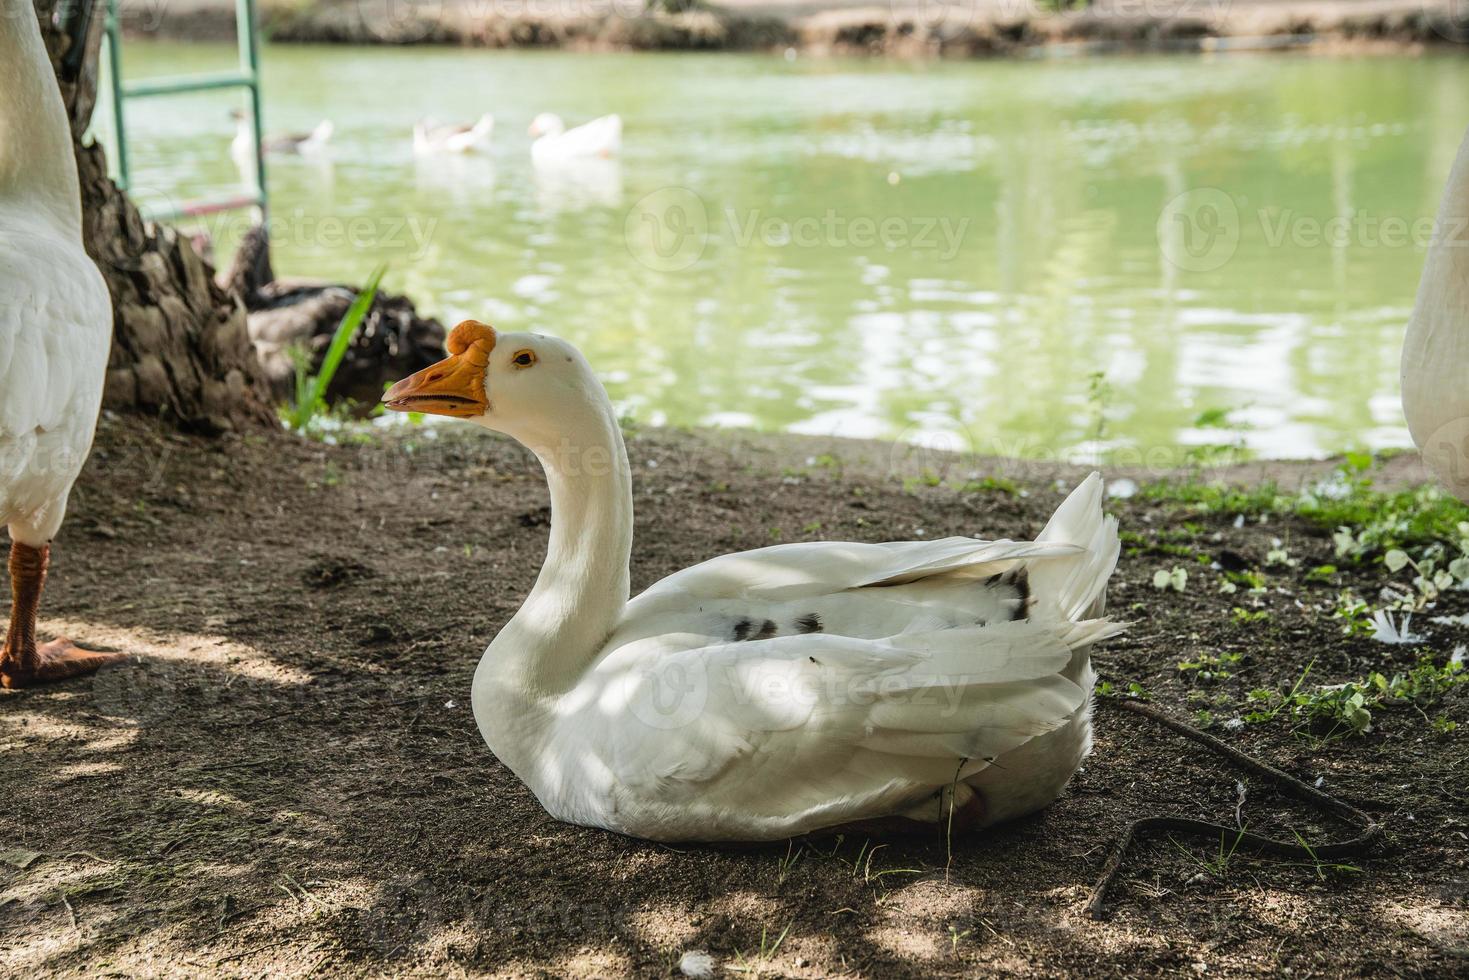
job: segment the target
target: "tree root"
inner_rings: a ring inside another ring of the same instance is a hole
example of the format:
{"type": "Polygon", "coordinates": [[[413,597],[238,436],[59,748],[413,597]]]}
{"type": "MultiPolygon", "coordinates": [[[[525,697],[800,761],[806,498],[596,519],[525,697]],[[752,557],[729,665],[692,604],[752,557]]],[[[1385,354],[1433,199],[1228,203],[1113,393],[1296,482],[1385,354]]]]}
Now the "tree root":
{"type": "Polygon", "coordinates": [[[1128,824],[1112,850],[1094,887],[1085,911],[1094,921],[1107,918],[1106,900],[1122,868],[1124,858],[1131,843],[1142,833],[1167,830],[1197,835],[1223,834],[1236,837],[1235,846],[1258,852],[1316,860],[1358,855],[1369,849],[1382,834],[1382,825],[1360,810],[1236,749],[1217,738],[1174,719],[1150,705],[1134,700],[1110,699],[1102,702],[1146,717],[1182,736],[1205,746],[1246,770],[1267,779],[1288,795],[1330,813],[1345,822],[1359,826],[1362,832],[1350,839],[1311,846],[1302,841],[1288,842],[1191,818],[1168,816],[1140,818],[1128,824]]]}

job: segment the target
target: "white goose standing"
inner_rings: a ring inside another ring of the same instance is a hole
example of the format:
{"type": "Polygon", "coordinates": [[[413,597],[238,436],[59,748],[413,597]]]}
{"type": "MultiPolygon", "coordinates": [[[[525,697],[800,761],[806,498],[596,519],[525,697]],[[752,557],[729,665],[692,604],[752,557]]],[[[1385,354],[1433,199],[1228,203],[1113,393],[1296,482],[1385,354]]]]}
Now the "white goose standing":
{"type": "Polygon", "coordinates": [[[1401,365],[1402,405],[1411,434],[1426,463],[1454,495],[1469,502],[1469,132],[1465,135],[1450,173],[1427,254],[1415,305],[1406,333],[1401,365]]]}
{"type": "Polygon", "coordinates": [[[563,340],[465,321],[450,332],[449,358],[396,384],[383,398],[389,408],[459,417],[512,436],[540,457],[550,485],[553,518],[546,562],[528,599],[485,651],[471,686],[474,716],[488,745],[558,819],[658,840],[772,840],[826,828],[891,821],[963,830],[1023,815],[1054,800],[1089,751],[1092,674],[1087,647],[1121,628],[1101,617],[1104,589],[1119,554],[1115,519],[1103,518],[1101,482],[1094,474],[1069,496],[1034,543],[963,538],[881,544],[801,543],[727,555],[673,574],[628,601],[633,520],[630,471],[614,409],[585,359],[563,340]]]}
{"type": "Polygon", "coordinates": [[[89,452],[99,409],[112,326],[110,297],[100,273],[83,248],[79,182],[67,117],[30,0],[0,0],[0,516],[12,539],[9,562],[13,603],[5,644],[0,656],[0,687],[21,687],[89,672],[124,655],[88,652],[60,639],[40,646],[35,641],[36,615],[49,561],[50,543],[62,521],[73,483],[89,452]]]}

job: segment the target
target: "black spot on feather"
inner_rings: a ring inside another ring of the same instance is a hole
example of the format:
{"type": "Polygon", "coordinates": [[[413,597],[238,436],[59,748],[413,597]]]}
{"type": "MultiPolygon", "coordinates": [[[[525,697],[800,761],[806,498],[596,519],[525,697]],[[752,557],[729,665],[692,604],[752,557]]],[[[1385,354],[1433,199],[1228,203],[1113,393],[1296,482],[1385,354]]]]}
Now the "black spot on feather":
{"type": "Polygon", "coordinates": [[[1028,609],[1032,599],[1028,573],[1028,569],[1022,566],[1013,573],[1012,584],[1018,595],[1018,601],[1011,615],[1012,621],[1024,619],[1028,617],[1028,609]]]}
{"type": "MultiPolygon", "coordinates": [[[[1027,567],[1021,566],[1006,572],[995,574],[986,579],[984,584],[988,588],[1008,586],[1015,590],[1016,598],[1010,616],[1011,621],[1027,619],[1032,596],[1027,567]]],[[[980,625],[984,625],[986,621],[980,620],[980,625]]]]}
{"type": "Polygon", "coordinates": [[[823,624],[819,616],[814,613],[809,613],[796,620],[795,627],[798,633],[807,634],[821,632],[823,629],[823,624]]]}
{"type": "Polygon", "coordinates": [[[759,622],[758,627],[755,621],[747,617],[743,617],[735,622],[732,632],[732,639],[737,642],[769,639],[777,634],[777,626],[773,620],[765,619],[759,622]]]}

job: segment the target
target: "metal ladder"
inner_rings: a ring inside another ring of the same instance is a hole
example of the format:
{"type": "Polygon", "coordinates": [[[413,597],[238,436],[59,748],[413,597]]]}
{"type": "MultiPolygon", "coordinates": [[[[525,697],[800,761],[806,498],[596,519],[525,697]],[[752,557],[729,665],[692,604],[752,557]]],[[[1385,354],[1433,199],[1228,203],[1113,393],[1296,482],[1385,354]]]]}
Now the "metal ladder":
{"type": "Polygon", "coordinates": [[[130,174],[125,123],[124,104],[126,100],[223,89],[246,88],[249,94],[251,127],[253,132],[254,173],[245,175],[246,185],[245,194],[186,203],[178,207],[145,213],[150,220],[163,221],[186,217],[194,217],[243,208],[256,208],[259,221],[264,222],[268,208],[265,174],[265,158],[261,120],[261,101],[259,62],[259,37],[255,0],[236,0],[236,30],[240,69],[233,71],[153,79],[123,84],[121,65],[121,33],[118,12],[119,0],[107,0],[106,30],[114,141],[112,155],[117,164],[117,183],[125,191],[129,188],[130,174]]]}

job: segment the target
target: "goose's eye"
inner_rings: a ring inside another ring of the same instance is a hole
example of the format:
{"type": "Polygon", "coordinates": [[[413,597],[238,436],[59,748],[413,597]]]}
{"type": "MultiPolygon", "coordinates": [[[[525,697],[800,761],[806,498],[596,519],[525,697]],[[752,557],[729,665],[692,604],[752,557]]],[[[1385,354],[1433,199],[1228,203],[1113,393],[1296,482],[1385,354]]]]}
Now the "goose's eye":
{"type": "Polygon", "coordinates": [[[529,350],[522,350],[513,357],[512,362],[515,366],[522,368],[530,367],[535,364],[537,359],[535,353],[529,350]]]}

